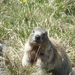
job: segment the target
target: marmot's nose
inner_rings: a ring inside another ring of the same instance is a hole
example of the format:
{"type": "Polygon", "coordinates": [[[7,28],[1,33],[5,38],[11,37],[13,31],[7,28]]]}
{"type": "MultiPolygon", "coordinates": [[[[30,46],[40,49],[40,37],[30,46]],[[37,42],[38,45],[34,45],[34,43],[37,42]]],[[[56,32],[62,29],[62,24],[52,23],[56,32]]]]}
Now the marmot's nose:
{"type": "Polygon", "coordinates": [[[37,40],[41,39],[40,38],[40,35],[36,35],[35,38],[37,40]]]}

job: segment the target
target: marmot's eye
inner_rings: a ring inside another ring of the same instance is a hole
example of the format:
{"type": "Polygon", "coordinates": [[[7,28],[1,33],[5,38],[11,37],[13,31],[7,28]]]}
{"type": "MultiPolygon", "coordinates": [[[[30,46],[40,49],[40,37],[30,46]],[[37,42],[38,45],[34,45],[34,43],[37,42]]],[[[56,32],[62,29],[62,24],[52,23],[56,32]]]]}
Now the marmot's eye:
{"type": "Polygon", "coordinates": [[[41,35],[45,36],[47,34],[44,33],[41,35]]]}

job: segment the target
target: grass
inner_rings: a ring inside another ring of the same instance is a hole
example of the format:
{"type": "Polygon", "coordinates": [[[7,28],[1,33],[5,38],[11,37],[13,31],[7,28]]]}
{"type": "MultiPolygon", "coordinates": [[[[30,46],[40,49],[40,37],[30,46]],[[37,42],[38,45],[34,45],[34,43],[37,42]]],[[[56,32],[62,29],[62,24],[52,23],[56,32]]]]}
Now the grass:
{"type": "Polygon", "coordinates": [[[71,61],[74,62],[75,60],[75,1],[73,0],[27,0],[25,4],[22,0],[1,0],[0,3],[0,39],[4,41],[4,56],[6,60],[7,70],[7,75],[29,75],[33,72],[35,71],[35,67],[31,67],[26,69],[27,68],[23,68],[21,64],[21,60],[23,55],[23,48],[26,41],[31,31],[36,27],[40,27],[44,28],[48,31],[48,35],[60,41],[63,46],[64,47],[65,47],[67,53],[71,61]]]}

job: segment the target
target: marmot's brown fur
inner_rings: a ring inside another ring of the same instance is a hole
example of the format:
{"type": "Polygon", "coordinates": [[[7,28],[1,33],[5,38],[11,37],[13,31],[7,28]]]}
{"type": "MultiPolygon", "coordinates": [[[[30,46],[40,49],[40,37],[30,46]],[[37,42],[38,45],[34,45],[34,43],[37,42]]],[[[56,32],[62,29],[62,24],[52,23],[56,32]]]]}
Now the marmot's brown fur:
{"type": "Polygon", "coordinates": [[[50,41],[49,39],[47,35],[47,34],[46,30],[45,30],[41,28],[35,28],[30,35],[26,44],[25,45],[25,50],[24,55],[22,61],[22,65],[25,66],[29,66],[31,64],[37,63],[36,64],[38,68],[38,71],[41,73],[45,71],[46,72],[52,72],[52,75],[74,75],[72,72],[72,67],[70,61],[67,56],[66,52],[64,50],[55,40],[50,38],[50,41]]]}

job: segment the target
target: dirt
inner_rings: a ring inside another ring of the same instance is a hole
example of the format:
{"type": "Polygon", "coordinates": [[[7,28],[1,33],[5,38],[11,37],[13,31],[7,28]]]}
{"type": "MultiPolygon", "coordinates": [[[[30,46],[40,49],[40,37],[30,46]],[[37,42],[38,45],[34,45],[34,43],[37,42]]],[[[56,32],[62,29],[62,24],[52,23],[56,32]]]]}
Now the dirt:
{"type": "Polygon", "coordinates": [[[1,55],[0,57],[0,75],[5,75],[6,70],[5,67],[5,62],[3,57],[1,55]]]}

